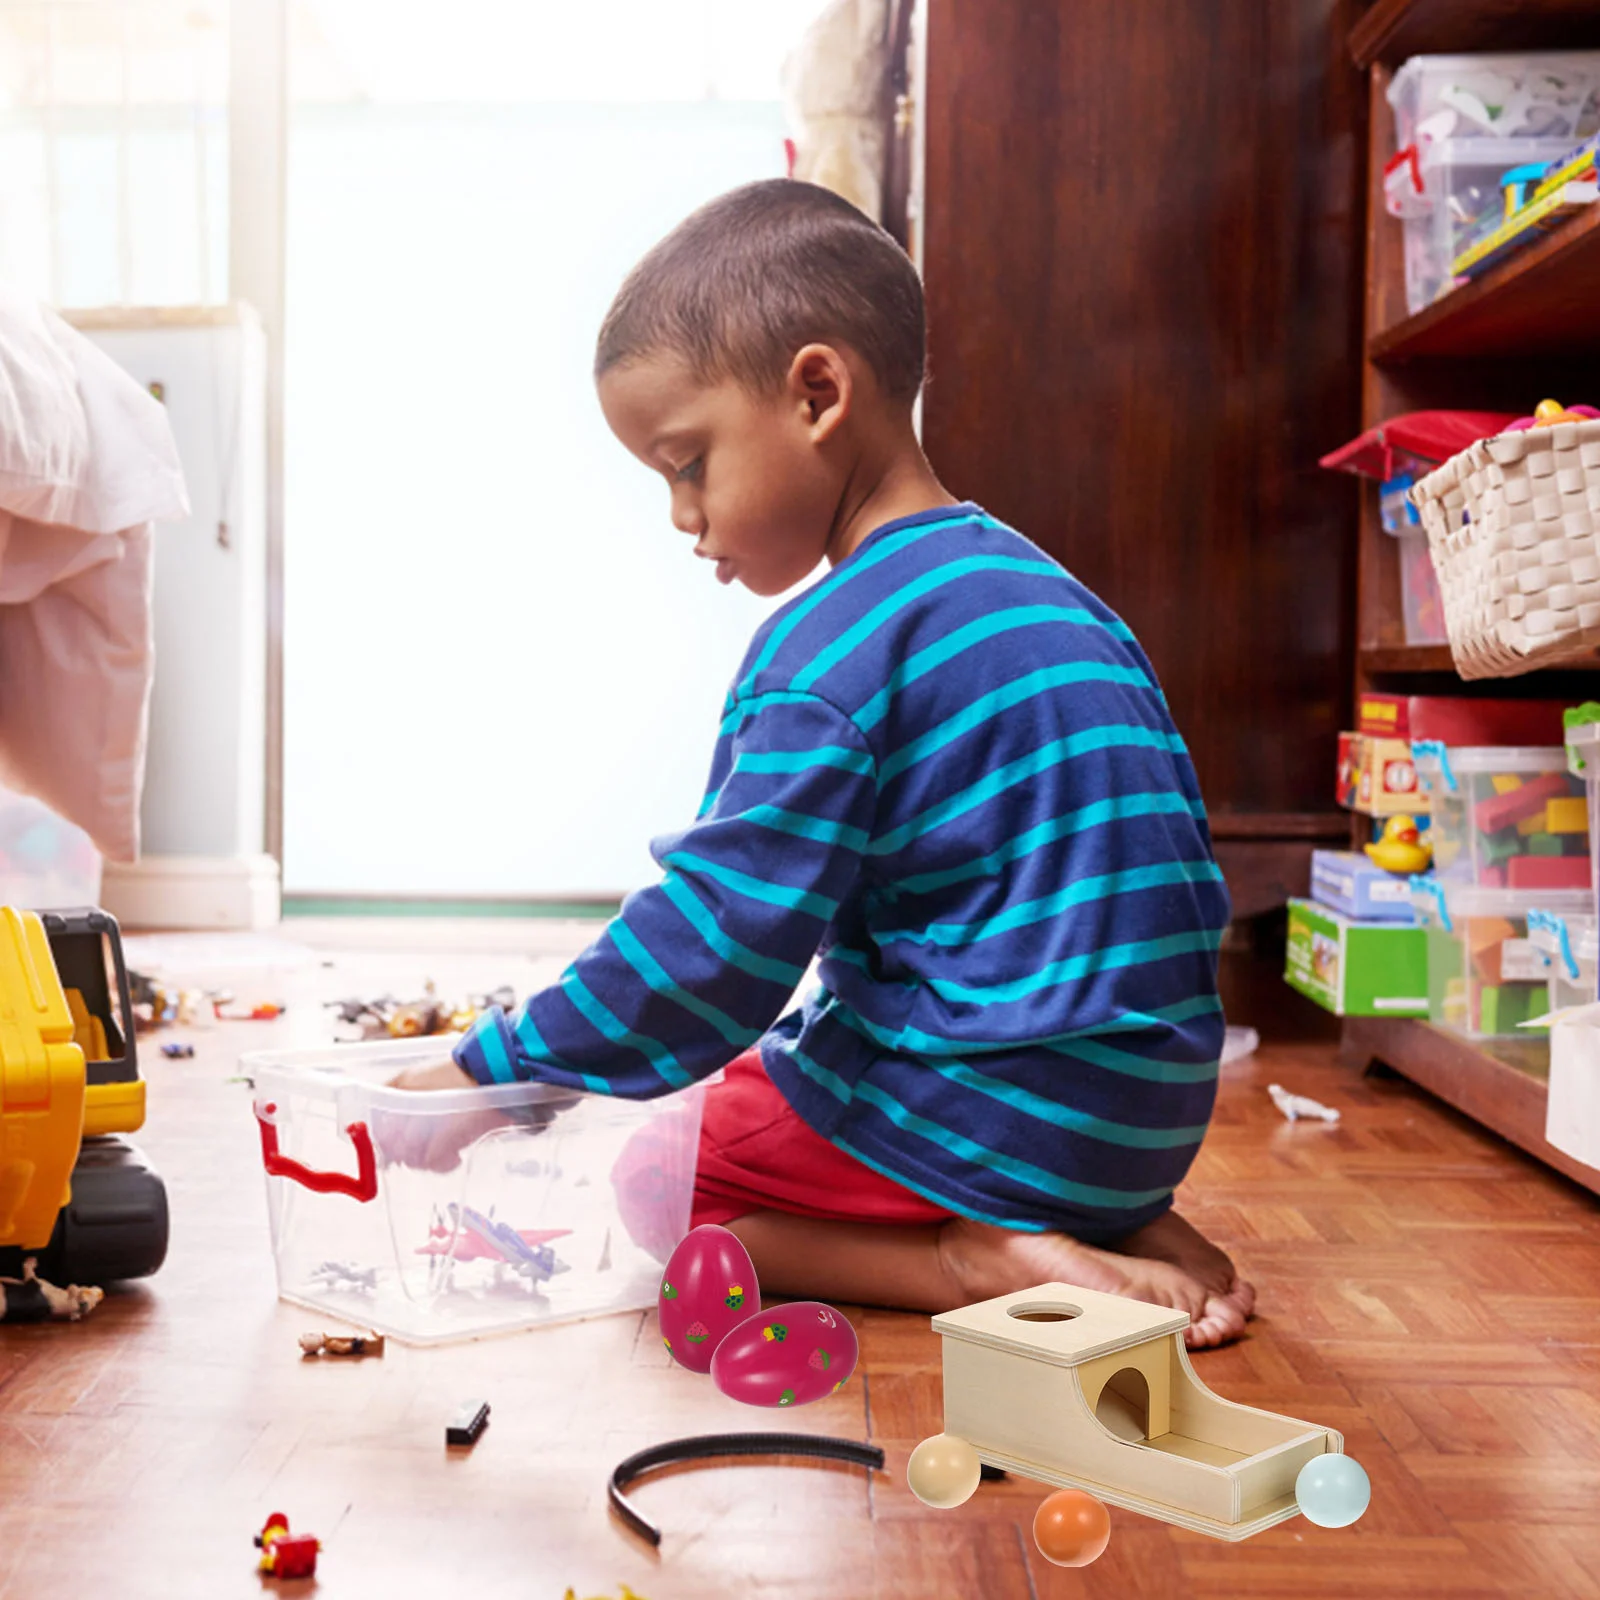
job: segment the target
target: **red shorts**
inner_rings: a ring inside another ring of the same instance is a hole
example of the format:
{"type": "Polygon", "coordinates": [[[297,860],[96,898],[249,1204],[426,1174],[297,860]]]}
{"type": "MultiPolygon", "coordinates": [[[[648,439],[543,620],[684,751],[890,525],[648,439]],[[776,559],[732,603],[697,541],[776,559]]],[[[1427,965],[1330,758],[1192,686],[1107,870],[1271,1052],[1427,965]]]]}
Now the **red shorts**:
{"type": "Polygon", "coordinates": [[[691,1225],[724,1224],[749,1212],[766,1209],[833,1220],[913,1224],[947,1220],[953,1214],[853,1158],[817,1134],[798,1116],[764,1071],[758,1048],[738,1056],[726,1069],[723,1080],[710,1086],[704,1104],[691,1225]]]}

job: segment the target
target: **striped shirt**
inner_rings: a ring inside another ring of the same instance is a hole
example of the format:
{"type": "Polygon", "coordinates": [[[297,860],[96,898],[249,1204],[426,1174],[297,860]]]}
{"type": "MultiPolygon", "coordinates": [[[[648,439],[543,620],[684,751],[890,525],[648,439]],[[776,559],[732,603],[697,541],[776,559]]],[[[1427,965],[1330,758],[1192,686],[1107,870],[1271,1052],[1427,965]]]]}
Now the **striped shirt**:
{"type": "Polygon", "coordinates": [[[705,1077],[759,1040],[766,1070],[801,1118],[842,1150],[951,1210],[985,1222],[1109,1241],[1163,1213],[1197,1151],[1213,1107],[1223,1027],[1215,964],[1228,909],[1193,768],[1149,664],[1126,625],[1042,550],[969,503],[887,523],[758,630],[726,702],[707,795],[694,825],[651,846],[664,879],[635,895],[558,982],[509,1013],[488,1010],[456,1049],[458,1062],[483,1083],[529,1078],[633,1098],[661,1095],[705,1077]],[[820,989],[780,1020],[811,957],[820,951],[820,989]]]}

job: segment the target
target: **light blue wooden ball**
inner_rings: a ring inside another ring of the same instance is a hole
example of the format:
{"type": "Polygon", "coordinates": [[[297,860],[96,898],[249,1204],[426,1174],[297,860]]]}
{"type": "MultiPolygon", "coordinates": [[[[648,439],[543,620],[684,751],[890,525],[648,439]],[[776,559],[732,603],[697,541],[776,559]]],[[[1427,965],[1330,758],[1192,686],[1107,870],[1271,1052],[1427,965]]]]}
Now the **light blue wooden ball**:
{"type": "Polygon", "coordinates": [[[1295,1491],[1300,1511],[1310,1521],[1322,1527],[1339,1528],[1352,1524],[1366,1512],[1371,1498],[1371,1485],[1365,1470],[1348,1455],[1331,1453],[1318,1456],[1306,1463],[1297,1476],[1295,1491]]]}

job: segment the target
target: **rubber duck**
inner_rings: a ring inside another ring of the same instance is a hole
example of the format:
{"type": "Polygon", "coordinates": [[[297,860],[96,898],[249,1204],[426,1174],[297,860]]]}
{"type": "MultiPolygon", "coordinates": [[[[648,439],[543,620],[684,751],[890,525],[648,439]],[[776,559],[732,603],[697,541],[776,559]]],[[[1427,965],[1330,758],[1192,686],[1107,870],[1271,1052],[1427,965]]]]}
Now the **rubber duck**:
{"type": "Polygon", "coordinates": [[[1432,845],[1422,838],[1415,818],[1409,815],[1397,815],[1388,819],[1379,840],[1364,846],[1366,854],[1381,869],[1395,874],[1410,875],[1424,872],[1431,863],[1432,845]]]}

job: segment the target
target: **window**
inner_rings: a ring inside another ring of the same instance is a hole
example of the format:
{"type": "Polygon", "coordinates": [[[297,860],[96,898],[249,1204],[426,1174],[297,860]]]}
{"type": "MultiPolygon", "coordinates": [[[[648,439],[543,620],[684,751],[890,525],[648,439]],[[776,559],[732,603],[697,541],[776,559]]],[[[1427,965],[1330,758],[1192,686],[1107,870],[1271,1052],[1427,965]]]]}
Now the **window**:
{"type": "Polygon", "coordinates": [[[609,437],[589,380],[594,334],[613,291],[639,254],[702,199],[785,167],[778,68],[822,0],[748,6],[725,0],[613,0],[577,7],[490,0],[444,7],[379,0],[316,0],[294,10],[286,319],[285,890],[296,893],[535,897],[617,894],[653,878],[647,839],[690,821],[700,801],[723,695],[767,603],[719,585],[668,522],[666,489],[609,437]]]}
{"type": "Polygon", "coordinates": [[[67,307],[213,303],[226,299],[228,46],[226,0],[0,0],[0,278],[13,289],[67,307]]]}

